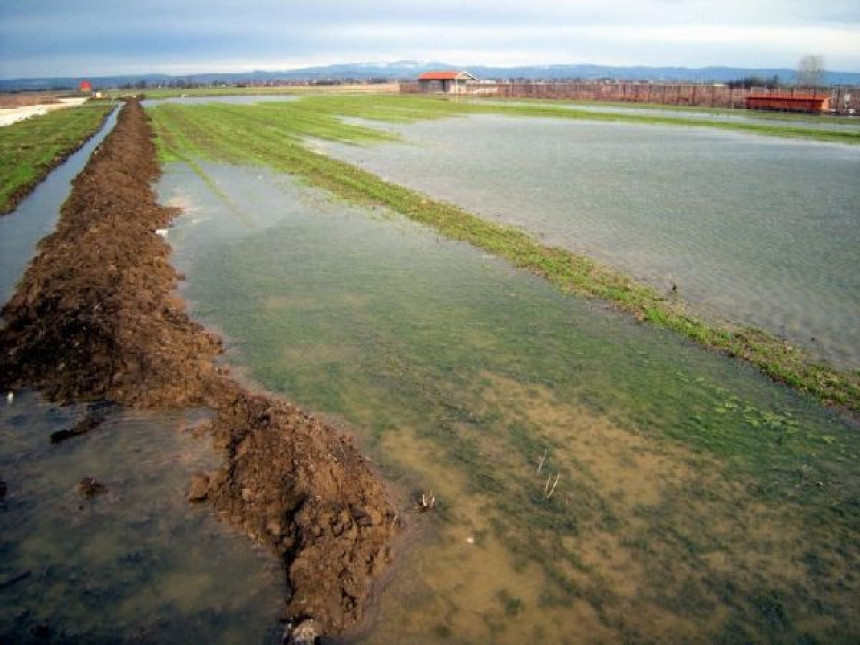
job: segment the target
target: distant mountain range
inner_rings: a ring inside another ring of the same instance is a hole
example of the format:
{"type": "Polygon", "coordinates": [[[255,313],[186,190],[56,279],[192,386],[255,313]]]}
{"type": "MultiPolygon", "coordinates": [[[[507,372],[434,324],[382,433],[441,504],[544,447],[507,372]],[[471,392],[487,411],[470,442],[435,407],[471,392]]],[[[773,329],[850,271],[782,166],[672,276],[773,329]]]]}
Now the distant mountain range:
{"type": "MultiPolygon", "coordinates": [[[[254,71],[243,73],[204,73],[184,75],[153,74],[86,77],[96,89],[139,84],[157,85],[184,82],[196,84],[209,84],[223,82],[228,84],[283,81],[325,81],[412,80],[425,71],[443,69],[465,69],[481,79],[492,80],[522,79],[527,80],[588,80],[603,79],[653,81],[726,82],[751,77],[771,79],[776,75],[783,83],[794,83],[795,69],[759,69],[728,67],[687,68],[683,67],[619,67],[596,65],[558,65],[513,67],[457,66],[439,62],[397,61],[388,63],[349,63],[276,72],[268,71],[254,71]]],[[[83,77],[63,77],[59,78],[0,79],[0,91],[76,88],[83,77]]],[[[823,80],[830,85],[860,85],[860,73],[827,71],[823,80]]]]}

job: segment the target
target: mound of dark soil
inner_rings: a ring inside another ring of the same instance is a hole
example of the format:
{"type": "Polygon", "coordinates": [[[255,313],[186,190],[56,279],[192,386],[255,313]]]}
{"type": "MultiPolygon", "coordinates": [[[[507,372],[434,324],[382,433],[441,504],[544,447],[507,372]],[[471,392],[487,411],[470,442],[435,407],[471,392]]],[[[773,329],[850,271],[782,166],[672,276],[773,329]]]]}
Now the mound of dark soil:
{"type": "Polygon", "coordinates": [[[225,467],[211,477],[209,497],[218,509],[256,538],[270,544],[283,555],[292,594],[287,611],[292,618],[314,617],[327,630],[341,631],[361,616],[361,607],[370,590],[370,576],[389,559],[388,543],[395,516],[383,489],[361,455],[347,439],[290,404],[268,397],[237,390],[232,400],[222,406],[214,424],[215,437],[229,452],[225,467]]]}
{"type": "Polygon", "coordinates": [[[154,230],[166,227],[176,212],[158,205],[150,184],[159,174],[151,130],[141,107],[131,103],[122,110],[116,127],[95,152],[84,171],[75,179],[71,195],[63,206],[57,230],[39,242],[39,251],[15,293],[3,309],[2,352],[0,356],[0,383],[7,387],[32,387],[59,401],[81,401],[106,398],[128,405],[145,406],[197,404],[214,370],[212,360],[220,350],[220,342],[186,316],[181,302],[173,294],[178,275],[168,262],[170,247],[154,230]]]}
{"type": "Polygon", "coordinates": [[[31,387],[62,403],[104,400],[137,407],[209,406],[217,412],[212,430],[226,457],[223,468],[211,475],[207,497],[224,516],[276,550],[283,560],[291,592],[286,614],[290,619],[315,618],[326,632],[340,631],[359,619],[373,572],[387,560],[394,515],[383,485],[350,441],[295,407],[276,398],[246,392],[213,364],[222,347],[219,339],[191,320],[174,292],[179,276],[169,263],[170,248],[155,230],[166,227],[177,212],[158,205],[150,183],[159,175],[150,123],[139,103],[130,100],[122,110],[116,126],[75,181],[55,232],[40,242],[39,251],[14,295],[0,313],[5,323],[0,332],[0,391],[31,387]]]}

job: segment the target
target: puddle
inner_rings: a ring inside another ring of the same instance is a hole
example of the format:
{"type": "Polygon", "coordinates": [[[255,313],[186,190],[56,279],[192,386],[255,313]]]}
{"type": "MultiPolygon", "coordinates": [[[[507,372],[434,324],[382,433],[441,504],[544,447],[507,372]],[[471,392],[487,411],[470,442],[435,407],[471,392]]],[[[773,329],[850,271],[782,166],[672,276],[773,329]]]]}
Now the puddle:
{"type": "Polygon", "coordinates": [[[8,489],[0,513],[0,641],[20,643],[275,643],[279,634],[278,620],[284,597],[283,575],[273,555],[252,548],[249,540],[217,521],[208,507],[190,505],[185,498],[192,472],[216,468],[219,460],[206,438],[196,438],[186,429],[195,417],[180,412],[159,414],[108,409],[104,424],[84,436],[51,446],[50,433],[70,426],[83,416],[83,406],[53,407],[32,394],[19,393],[12,404],[0,403],[0,474],[8,489]],[[107,487],[105,493],[86,500],[78,491],[78,481],[92,476],[107,487]]]}
{"type": "Polygon", "coordinates": [[[85,166],[92,152],[114,127],[119,109],[109,115],[101,129],[85,145],[49,174],[19,205],[16,210],[0,218],[0,303],[5,303],[13,294],[17,283],[35,253],[36,245],[39,240],[54,230],[62,205],[69,196],[72,181],[85,166]]]}
{"type": "Polygon", "coordinates": [[[785,140],[728,132],[686,128],[480,115],[473,117],[386,126],[404,136],[404,142],[360,147],[318,141],[328,153],[358,165],[392,181],[464,207],[480,215],[524,229],[548,243],[563,246],[619,268],[667,293],[675,283],[681,296],[705,313],[767,329],[801,344],[815,356],[847,369],[860,367],[860,275],[855,269],[860,261],[860,222],[858,216],[860,149],[851,146],[785,140]]]}
{"type": "Polygon", "coordinates": [[[344,642],[487,643],[748,642],[798,640],[807,632],[826,643],[860,630],[851,600],[858,590],[856,522],[849,509],[840,519],[828,509],[848,509],[857,500],[857,433],[839,415],[771,382],[746,365],[706,353],[682,339],[638,324],[596,303],[563,297],[545,282],[397,216],[351,207],[263,169],[201,163],[206,183],[184,164],[168,164],[159,187],[163,203],[187,208],[169,234],[194,315],[229,339],[228,360],[252,379],[353,432],[402,495],[401,514],[416,530],[382,589],[367,626],[344,642]],[[438,501],[432,512],[418,513],[410,496],[432,493],[438,501]]]}

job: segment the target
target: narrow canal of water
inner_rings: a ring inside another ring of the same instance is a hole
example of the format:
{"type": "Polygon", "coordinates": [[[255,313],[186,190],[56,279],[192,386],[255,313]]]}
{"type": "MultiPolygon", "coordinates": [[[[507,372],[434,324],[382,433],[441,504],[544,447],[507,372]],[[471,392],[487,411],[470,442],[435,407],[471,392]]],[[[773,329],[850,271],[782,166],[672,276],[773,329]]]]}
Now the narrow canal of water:
{"type": "Polygon", "coordinates": [[[0,303],[5,303],[13,293],[17,282],[35,253],[36,244],[40,239],[53,231],[60,214],[60,208],[69,195],[72,181],[84,167],[93,151],[114,127],[119,112],[116,108],[106,119],[100,130],[83,146],[49,174],[18,206],[14,211],[0,218],[0,303]]]}
{"type": "Polygon", "coordinates": [[[860,272],[860,147],[798,141],[701,128],[490,116],[485,115],[385,127],[401,134],[404,141],[363,147],[320,143],[329,152],[395,182],[462,206],[482,216],[520,227],[550,244],[563,246],[621,269],[666,293],[676,284],[680,295],[707,314],[760,327],[784,336],[843,369],[860,368],[860,272]]]}
{"type": "Polygon", "coordinates": [[[352,640],[363,643],[506,643],[729,642],[771,640],[780,634],[793,643],[809,633],[822,642],[843,640],[860,628],[852,603],[858,588],[856,517],[859,450],[855,430],[841,416],[767,380],[747,365],[710,354],[677,337],[639,325],[601,305],[563,296],[543,281],[389,213],[353,208],[264,170],[202,163],[206,182],[184,164],[170,164],[159,187],[164,203],[182,207],[186,214],[169,233],[177,264],[189,277],[183,291],[200,321],[223,332],[230,344],[229,361],[256,382],[337,423],[358,438],[399,492],[401,513],[411,528],[391,578],[382,586],[371,620],[352,640]],[[419,513],[413,501],[423,493],[437,498],[434,510],[419,513]]]}
{"type": "MultiPolygon", "coordinates": [[[[220,458],[206,437],[194,436],[186,429],[201,417],[197,412],[144,413],[112,408],[103,410],[104,423],[86,435],[52,446],[50,434],[73,426],[89,414],[85,406],[53,406],[33,393],[17,392],[9,399],[4,391],[0,400],[0,632],[1,643],[218,643],[238,645],[279,642],[279,619],[286,591],[277,559],[216,519],[207,506],[194,507],[186,500],[191,473],[220,466],[220,458]],[[103,493],[87,499],[79,488],[80,481],[91,476],[106,488],[103,493]]],[[[117,120],[114,111],[95,137],[48,176],[14,212],[0,219],[0,302],[6,302],[35,252],[38,240],[53,231],[72,181],[117,120]]]]}

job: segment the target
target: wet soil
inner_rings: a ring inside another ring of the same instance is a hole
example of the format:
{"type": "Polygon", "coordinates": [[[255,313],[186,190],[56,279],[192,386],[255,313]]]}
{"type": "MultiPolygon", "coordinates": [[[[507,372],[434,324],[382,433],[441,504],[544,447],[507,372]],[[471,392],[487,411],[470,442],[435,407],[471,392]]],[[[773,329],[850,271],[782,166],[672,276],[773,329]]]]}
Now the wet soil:
{"type": "Polygon", "coordinates": [[[396,528],[395,514],[383,484],[349,439],[284,400],[242,389],[215,360],[222,350],[221,340],[188,317],[184,304],[174,293],[180,276],[169,263],[170,247],[156,231],[167,227],[179,211],[158,205],[151,183],[159,176],[151,127],[140,103],[131,100],[123,107],[116,126],[75,181],[55,232],[40,241],[38,252],[9,302],[0,311],[4,322],[0,335],[0,389],[37,389],[58,402],[108,401],[138,408],[206,406],[215,411],[211,431],[225,456],[224,465],[210,476],[205,496],[221,515],[276,551],[283,563],[291,591],[285,614],[291,620],[314,618],[325,633],[340,632],[360,620],[374,574],[389,558],[388,544],[396,528]]]}
{"type": "Polygon", "coordinates": [[[105,409],[109,407],[103,404],[96,403],[90,405],[88,410],[85,416],[71,427],[53,432],[49,439],[51,444],[56,444],[85,434],[100,427],[106,419],[106,414],[105,409]]]}

